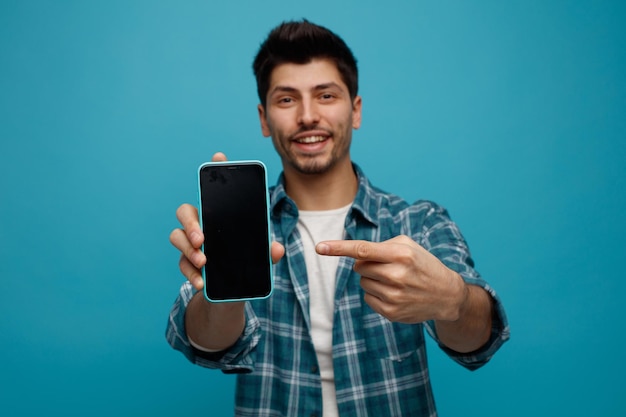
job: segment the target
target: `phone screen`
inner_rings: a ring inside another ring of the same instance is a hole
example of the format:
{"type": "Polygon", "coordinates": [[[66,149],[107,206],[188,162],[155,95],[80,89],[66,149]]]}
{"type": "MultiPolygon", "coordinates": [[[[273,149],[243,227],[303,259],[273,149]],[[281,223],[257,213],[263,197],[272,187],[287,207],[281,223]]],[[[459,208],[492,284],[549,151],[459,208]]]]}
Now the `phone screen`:
{"type": "Polygon", "coordinates": [[[265,298],[271,294],[273,284],[271,266],[267,183],[265,166],[256,160],[245,162],[223,162],[203,164],[199,169],[200,218],[205,240],[203,248],[207,261],[203,271],[206,298],[211,301],[233,301],[245,299],[265,298]]]}

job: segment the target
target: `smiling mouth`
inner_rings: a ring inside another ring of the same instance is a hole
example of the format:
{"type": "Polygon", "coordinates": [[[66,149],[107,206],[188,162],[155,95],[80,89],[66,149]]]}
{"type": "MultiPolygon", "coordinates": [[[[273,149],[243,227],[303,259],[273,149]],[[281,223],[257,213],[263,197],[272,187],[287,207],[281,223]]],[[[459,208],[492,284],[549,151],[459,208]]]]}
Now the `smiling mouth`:
{"type": "Polygon", "coordinates": [[[325,141],[328,138],[324,136],[307,136],[309,137],[304,137],[294,140],[298,143],[306,144],[310,144],[317,143],[325,141]]]}

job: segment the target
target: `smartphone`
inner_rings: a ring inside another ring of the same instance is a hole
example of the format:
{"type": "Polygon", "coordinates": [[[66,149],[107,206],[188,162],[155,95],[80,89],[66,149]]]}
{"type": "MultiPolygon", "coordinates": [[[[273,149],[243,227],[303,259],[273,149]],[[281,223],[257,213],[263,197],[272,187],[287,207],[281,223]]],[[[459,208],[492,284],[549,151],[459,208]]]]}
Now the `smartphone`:
{"type": "Polygon", "coordinates": [[[204,162],[198,169],[199,199],[199,212],[200,222],[205,238],[202,249],[208,261],[202,271],[204,282],[204,294],[207,300],[214,302],[238,301],[267,298],[272,294],[273,286],[272,265],[270,252],[269,199],[266,169],[265,165],[259,161],[204,162]]]}

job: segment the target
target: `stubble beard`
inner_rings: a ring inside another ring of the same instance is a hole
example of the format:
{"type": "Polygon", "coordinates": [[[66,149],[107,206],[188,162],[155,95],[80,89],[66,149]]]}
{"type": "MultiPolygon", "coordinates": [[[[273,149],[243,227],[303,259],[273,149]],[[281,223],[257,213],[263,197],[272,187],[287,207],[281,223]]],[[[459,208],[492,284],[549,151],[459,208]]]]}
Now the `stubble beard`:
{"type": "MultiPolygon", "coordinates": [[[[331,169],[342,159],[348,155],[351,141],[350,133],[346,132],[344,136],[337,141],[334,142],[333,147],[329,155],[306,155],[298,154],[290,150],[291,139],[294,135],[289,136],[289,139],[285,141],[279,140],[274,143],[276,149],[278,150],[284,165],[288,165],[300,174],[309,175],[318,175],[326,173],[331,169]],[[283,145],[285,143],[288,145],[283,145]]],[[[331,138],[335,141],[335,136],[330,130],[328,132],[331,138]]]]}
{"type": "Polygon", "coordinates": [[[328,171],[334,164],[336,162],[332,154],[331,157],[324,160],[318,160],[314,157],[306,157],[292,160],[292,165],[299,173],[307,175],[317,175],[322,174],[328,171]]]}
{"type": "Polygon", "coordinates": [[[335,131],[340,132],[340,136],[336,136],[334,131],[327,128],[321,128],[326,132],[333,142],[333,147],[328,156],[322,155],[306,155],[300,154],[292,150],[291,146],[293,139],[297,134],[311,130],[319,130],[320,126],[304,126],[296,132],[284,135],[279,133],[277,140],[276,132],[271,132],[272,141],[274,142],[274,147],[279,154],[285,168],[289,166],[299,173],[306,175],[317,175],[326,173],[341,160],[349,154],[352,140],[351,131],[346,125],[340,124],[335,131]]]}

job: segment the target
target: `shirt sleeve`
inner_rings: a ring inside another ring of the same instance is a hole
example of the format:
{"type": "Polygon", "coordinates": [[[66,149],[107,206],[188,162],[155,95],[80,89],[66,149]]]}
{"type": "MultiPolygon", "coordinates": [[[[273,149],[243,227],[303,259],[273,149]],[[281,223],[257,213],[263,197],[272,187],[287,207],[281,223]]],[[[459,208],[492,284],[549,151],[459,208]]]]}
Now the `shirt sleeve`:
{"type": "Polygon", "coordinates": [[[456,224],[451,220],[446,210],[434,203],[426,216],[426,220],[418,242],[438,258],[449,268],[459,273],[466,283],[483,288],[491,297],[493,301],[493,314],[491,334],[487,343],[477,351],[466,353],[459,353],[448,348],[439,340],[433,320],[424,324],[426,329],[443,351],[455,361],[470,370],[475,370],[486,364],[496,352],[510,337],[509,326],[503,305],[497,293],[478,273],[474,268],[474,263],[467,244],[456,224]]]}
{"type": "Polygon", "coordinates": [[[207,368],[218,369],[225,373],[248,373],[254,370],[254,351],[260,338],[260,323],[248,301],[245,308],[246,323],[242,334],[235,344],[226,350],[218,352],[208,352],[195,348],[190,341],[185,330],[185,315],[188,304],[197,291],[192,286],[188,281],[181,286],[178,296],[171,309],[166,329],[166,339],[173,348],[183,353],[191,363],[207,368]]]}

